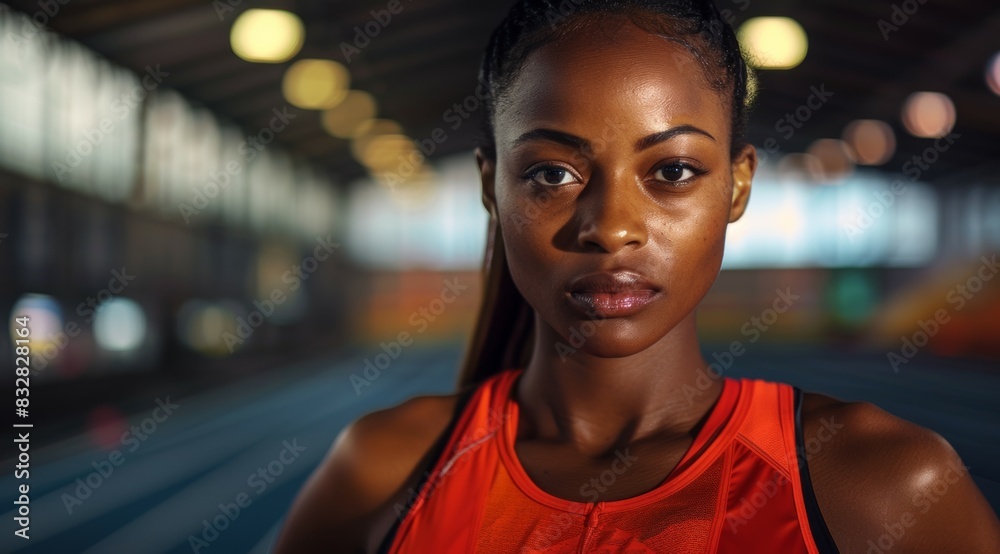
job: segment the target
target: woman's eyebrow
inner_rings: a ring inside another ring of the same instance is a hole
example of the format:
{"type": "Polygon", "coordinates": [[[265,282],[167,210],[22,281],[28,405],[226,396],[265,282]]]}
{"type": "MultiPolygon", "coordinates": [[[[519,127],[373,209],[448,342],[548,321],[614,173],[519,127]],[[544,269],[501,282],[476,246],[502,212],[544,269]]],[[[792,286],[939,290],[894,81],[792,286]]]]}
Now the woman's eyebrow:
{"type": "Polygon", "coordinates": [[[585,139],[566,133],[549,129],[539,128],[524,133],[514,140],[512,145],[517,146],[526,142],[538,140],[544,140],[563,144],[581,150],[585,150],[589,148],[590,143],[585,139]]]}
{"type": "Polygon", "coordinates": [[[635,149],[638,152],[679,135],[688,134],[700,134],[712,139],[710,140],[716,141],[715,137],[708,132],[693,125],[684,124],[645,137],[636,142],[635,149]]]}
{"type": "MultiPolygon", "coordinates": [[[[539,128],[524,133],[513,141],[513,147],[524,143],[539,140],[551,141],[569,146],[579,150],[588,150],[591,144],[585,139],[571,134],[549,129],[539,128]]],[[[680,135],[689,134],[699,134],[716,141],[715,137],[707,131],[690,124],[684,124],[645,137],[636,142],[635,149],[638,152],[680,135]]]]}

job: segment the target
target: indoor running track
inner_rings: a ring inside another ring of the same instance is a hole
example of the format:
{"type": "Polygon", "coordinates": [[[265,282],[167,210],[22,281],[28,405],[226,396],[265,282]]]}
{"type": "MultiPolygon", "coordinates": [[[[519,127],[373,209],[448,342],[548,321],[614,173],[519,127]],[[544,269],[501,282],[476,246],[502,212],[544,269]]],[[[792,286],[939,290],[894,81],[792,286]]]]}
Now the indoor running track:
{"type": "MultiPolygon", "coordinates": [[[[413,347],[405,351],[370,385],[357,394],[349,378],[352,372],[362,375],[365,356],[375,356],[376,350],[352,357],[301,364],[188,398],[170,398],[178,407],[144,442],[121,445],[122,463],[69,513],[65,501],[98,465],[107,469],[108,454],[80,436],[32,452],[30,542],[13,536],[13,509],[2,516],[8,529],[0,541],[0,552],[147,554],[172,553],[267,553],[287,509],[306,478],[322,459],[341,427],[361,414],[398,403],[416,394],[443,393],[452,390],[459,349],[450,347],[420,349],[413,347]],[[234,504],[241,493],[250,501],[235,518],[221,516],[220,505],[234,504]],[[224,522],[227,528],[206,539],[203,520],[224,522]],[[255,475],[261,467],[279,474],[269,484],[255,475]],[[286,442],[300,448],[297,458],[282,451],[286,442]]],[[[845,399],[872,401],[891,412],[938,431],[954,445],[995,509],[1000,509],[1000,371],[987,372],[984,365],[917,358],[894,374],[883,356],[804,352],[793,354],[747,354],[724,373],[729,376],[754,376],[787,382],[845,399]]],[[[0,486],[7,508],[17,487],[11,471],[4,471],[0,486]]],[[[149,398],[150,412],[133,414],[129,423],[135,424],[151,415],[156,398],[149,398]]],[[[13,461],[8,458],[4,466],[12,469],[13,461]]]]}

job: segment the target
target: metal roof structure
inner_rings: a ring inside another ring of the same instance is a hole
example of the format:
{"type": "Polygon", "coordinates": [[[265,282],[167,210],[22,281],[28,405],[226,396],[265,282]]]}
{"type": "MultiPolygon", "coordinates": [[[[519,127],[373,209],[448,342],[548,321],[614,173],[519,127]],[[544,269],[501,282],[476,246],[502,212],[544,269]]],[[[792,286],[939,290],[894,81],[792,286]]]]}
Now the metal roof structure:
{"type": "MultiPolygon", "coordinates": [[[[251,63],[238,58],[230,48],[229,30],[240,11],[253,7],[279,8],[295,12],[305,24],[305,45],[296,58],[327,58],[346,64],[351,74],[351,87],[371,92],[378,102],[380,116],[398,121],[412,139],[428,138],[434,128],[443,127],[446,111],[474,91],[480,54],[491,32],[511,3],[447,0],[400,0],[403,9],[383,25],[369,42],[354,39],[373,18],[372,10],[385,10],[387,0],[335,1],[309,0],[262,2],[234,0],[143,0],[73,0],[66,3],[12,0],[9,5],[29,15],[48,8],[47,27],[140,74],[151,64],[171,73],[167,85],[249,131],[266,126],[274,108],[285,104],[280,87],[283,73],[290,63],[251,63]],[[344,43],[361,47],[346,60],[344,43]]],[[[813,87],[823,86],[834,93],[803,131],[779,140],[781,152],[804,151],[815,138],[839,138],[845,125],[856,118],[883,119],[893,125],[898,142],[896,155],[880,169],[897,173],[909,158],[927,148],[933,141],[908,136],[900,121],[900,109],[910,93],[927,90],[946,93],[955,102],[960,142],[922,178],[941,185],[991,177],[1000,160],[1000,98],[988,89],[984,76],[987,64],[1000,48],[1000,6],[989,0],[972,0],[876,2],[856,0],[718,0],[719,7],[737,23],[759,14],[794,17],[808,33],[809,51],[804,63],[790,71],[760,71],[760,93],[751,120],[751,138],[757,145],[776,135],[775,124],[804,103],[813,87]]],[[[289,151],[324,166],[339,184],[363,175],[365,169],[352,158],[348,141],[329,136],[321,127],[318,112],[309,112],[278,138],[289,151]]],[[[473,149],[477,124],[471,120],[452,132],[431,158],[473,149]]]]}

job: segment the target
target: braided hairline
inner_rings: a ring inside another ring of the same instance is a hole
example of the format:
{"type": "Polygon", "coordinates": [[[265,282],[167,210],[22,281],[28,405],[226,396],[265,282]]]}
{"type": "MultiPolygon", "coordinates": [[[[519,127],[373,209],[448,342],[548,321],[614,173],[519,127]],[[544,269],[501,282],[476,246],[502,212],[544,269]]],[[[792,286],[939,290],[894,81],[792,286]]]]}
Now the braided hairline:
{"type": "Polygon", "coordinates": [[[748,106],[747,88],[749,70],[732,28],[726,23],[712,0],[655,1],[651,0],[571,0],[575,9],[564,16],[559,8],[570,0],[521,0],[513,6],[507,16],[492,34],[482,59],[479,80],[486,85],[486,107],[480,142],[487,156],[495,158],[493,123],[499,104],[531,52],[568,34],[593,21],[594,17],[610,13],[627,16],[637,27],[681,45],[692,54],[701,67],[706,83],[717,92],[732,90],[732,153],[743,147],[748,106]]]}

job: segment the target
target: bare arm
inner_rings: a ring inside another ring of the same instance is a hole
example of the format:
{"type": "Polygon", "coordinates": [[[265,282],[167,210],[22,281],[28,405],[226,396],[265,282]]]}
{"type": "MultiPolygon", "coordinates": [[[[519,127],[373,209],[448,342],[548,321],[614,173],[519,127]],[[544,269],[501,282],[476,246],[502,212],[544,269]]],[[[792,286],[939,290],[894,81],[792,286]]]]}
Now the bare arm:
{"type": "Polygon", "coordinates": [[[381,521],[392,522],[384,517],[405,488],[417,475],[431,446],[441,434],[450,419],[455,397],[420,397],[396,407],[370,414],[352,423],[340,433],[326,457],[301,490],[290,511],[274,550],[275,554],[292,554],[322,552],[367,552],[388,529],[382,529],[381,521]]]}
{"type": "Polygon", "coordinates": [[[810,457],[809,466],[819,505],[833,537],[842,552],[926,553],[959,552],[970,554],[1000,553],[1000,521],[972,479],[960,458],[948,442],[936,433],[896,417],[868,403],[845,403],[816,395],[808,395],[802,410],[805,438],[822,436],[823,420],[843,426],[810,457]]]}

